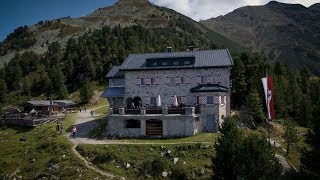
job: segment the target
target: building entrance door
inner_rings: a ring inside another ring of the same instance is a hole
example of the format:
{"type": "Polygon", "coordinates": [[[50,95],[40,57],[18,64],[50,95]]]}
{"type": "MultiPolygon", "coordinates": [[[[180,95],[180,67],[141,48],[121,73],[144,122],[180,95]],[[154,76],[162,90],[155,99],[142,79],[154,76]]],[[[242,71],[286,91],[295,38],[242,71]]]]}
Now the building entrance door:
{"type": "Polygon", "coordinates": [[[147,120],[146,123],[146,135],[149,136],[162,136],[163,134],[163,125],[161,120],[147,120]]]}
{"type": "Polygon", "coordinates": [[[206,128],[205,128],[207,132],[215,132],[216,127],[215,126],[215,116],[213,115],[207,115],[207,119],[205,120],[207,120],[206,124],[206,128]]]}

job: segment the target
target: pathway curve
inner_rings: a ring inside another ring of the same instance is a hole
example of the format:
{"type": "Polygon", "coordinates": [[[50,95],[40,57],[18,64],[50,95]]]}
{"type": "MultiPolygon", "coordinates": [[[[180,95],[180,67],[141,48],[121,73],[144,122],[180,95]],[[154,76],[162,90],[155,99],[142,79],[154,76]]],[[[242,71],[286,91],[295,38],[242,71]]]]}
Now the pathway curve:
{"type": "Polygon", "coordinates": [[[108,173],[99,168],[95,166],[90,162],[82,156],[79,153],[76,149],[76,145],[75,144],[72,148],[72,150],[77,157],[81,159],[84,163],[84,164],[87,168],[92,170],[98,173],[99,173],[104,176],[108,178],[108,179],[112,179],[116,177],[116,176],[110,173],[108,173]]]}

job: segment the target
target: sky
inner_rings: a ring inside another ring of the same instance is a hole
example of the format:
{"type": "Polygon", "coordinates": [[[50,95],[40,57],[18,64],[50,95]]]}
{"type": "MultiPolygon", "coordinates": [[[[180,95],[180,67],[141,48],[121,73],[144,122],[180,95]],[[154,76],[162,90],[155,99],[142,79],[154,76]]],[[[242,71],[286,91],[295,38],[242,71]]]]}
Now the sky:
{"type": "MultiPolygon", "coordinates": [[[[13,32],[13,30],[20,26],[27,25],[32,25],[37,23],[41,20],[49,20],[68,16],[73,17],[80,17],[88,14],[99,8],[100,8],[114,4],[118,0],[0,0],[0,41],[4,40],[9,33],[13,32]]],[[[237,8],[248,5],[263,5],[269,2],[271,0],[148,0],[157,5],[164,6],[175,10],[198,21],[199,20],[220,16],[218,15],[224,15],[232,11],[237,8]]],[[[307,7],[320,1],[320,0],[279,0],[277,1],[288,3],[297,3],[302,4],[307,7]]]]}
{"type": "MultiPolygon", "coordinates": [[[[168,7],[177,11],[197,21],[219,16],[220,15],[224,15],[240,7],[251,5],[263,5],[267,4],[271,0],[148,0],[156,5],[168,7]]],[[[320,2],[320,0],[276,0],[279,2],[295,4],[301,4],[307,7],[320,2]]]]}
{"type": "Polygon", "coordinates": [[[118,0],[0,0],[0,41],[4,40],[9,33],[13,32],[13,30],[20,26],[27,25],[32,25],[37,23],[42,20],[48,20],[55,19],[68,16],[73,17],[78,17],[86,15],[101,7],[109,6],[115,3],[118,0]]]}

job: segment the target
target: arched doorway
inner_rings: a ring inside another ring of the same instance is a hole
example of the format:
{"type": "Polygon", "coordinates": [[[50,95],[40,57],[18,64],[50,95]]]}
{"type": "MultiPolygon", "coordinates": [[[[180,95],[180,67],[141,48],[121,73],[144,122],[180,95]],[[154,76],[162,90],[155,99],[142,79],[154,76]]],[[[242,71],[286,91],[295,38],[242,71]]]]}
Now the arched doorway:
{"type": "Polygon", "coordinates": [[[151,119],[152,120],[147,120],[146,123],[146,135],[149,136],[162,136],[163,134],[163,124],[161,120],[157,120],[151,119]]]}
{"type": "Polygon", "coordinates": [[[133,102],[135,107],[138,108],[136,107],[141,107],[142,105],[142,99],[139,97],[134,97],[133,102]]]}
{"type": "Polygon", "coordinates": [[[132,105],[134,101],[133,100],[130,96],[128,99],[127,97],[127,109],[133,109],[132,105]]]}

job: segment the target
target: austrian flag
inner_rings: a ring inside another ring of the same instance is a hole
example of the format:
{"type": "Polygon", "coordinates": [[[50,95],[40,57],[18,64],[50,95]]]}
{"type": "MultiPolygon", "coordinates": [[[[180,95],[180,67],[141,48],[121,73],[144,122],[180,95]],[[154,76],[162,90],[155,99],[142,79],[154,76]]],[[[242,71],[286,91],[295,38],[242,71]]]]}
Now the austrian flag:
{"type": "Polygon", "coordinates": [[[268,113],[268,119],[271,120],[275,118],[274,103],[274,93],[273,84],[273,80],[271,76],[266,76],[268,77],[262,78],[262,81],[264,89],[265,96],[267,109],[268,113]]]}

